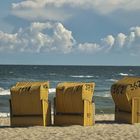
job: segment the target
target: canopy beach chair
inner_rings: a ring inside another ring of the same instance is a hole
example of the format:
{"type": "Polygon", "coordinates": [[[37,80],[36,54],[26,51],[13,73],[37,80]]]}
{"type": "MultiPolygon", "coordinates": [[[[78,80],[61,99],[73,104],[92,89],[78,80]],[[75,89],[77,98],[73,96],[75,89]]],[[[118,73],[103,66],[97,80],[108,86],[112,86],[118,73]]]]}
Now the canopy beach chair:
{"type": "Polygon", "coordinates": [[[119,122],[124,122],[133,124],[136,123],[140,123],[140,78],[136,77],[126,77],[113,84],[111,88],[111,92],[113,99],[115,103],[115,120],[119,122]]]}
{"type": "Polygon", "coordinates": [[[92,97],[94,92],[94,88],[95,84],[93,83],[59,83],[56,89],[56,97],[54,101],[55,105],[54,106],[54,124],[57,125],[77,125],[90,126],[94,124],[95,123],[94,119],[95,106],[93,102],[92,104],[92,97]]]}
{"type": "Polygon", "coordinates": [[[10,109],[11,125],[12,126],[24,126],[41,125],[45,126],[51,124],[51,119],[50,104],[48,100],[48,95],[49,83],[47,82],[18,82],[16,85],[11,88],[11,89],[10,109]]]}

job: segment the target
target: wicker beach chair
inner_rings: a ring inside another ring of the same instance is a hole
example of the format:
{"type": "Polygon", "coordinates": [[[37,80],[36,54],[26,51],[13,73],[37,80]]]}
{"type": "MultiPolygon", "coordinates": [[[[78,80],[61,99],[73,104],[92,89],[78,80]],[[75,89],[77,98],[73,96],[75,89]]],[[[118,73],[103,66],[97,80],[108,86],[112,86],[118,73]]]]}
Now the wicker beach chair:
{"type": "Polygon", "coordinates": [[[57,125],[77,125],[90,126],[94,124],[95,122],[94,113],[95,115],[95,105],[96,104],[92,103],[92,97],[94,92],[94,88],[95,84],[93,83],[59,83],[56,89],[56,97],[54,101],[55,105],[54,106],[54,124],[57,125]]]}
{"type": "Polygon", "coordinates": [[[51,124],[51,117],[50,104],[48,100],[48,95],[49,83],[47,82],[18,82],[16,85],[11,88],[11,92],[10,107],[10,114],[11,126],[24,126],[41,125],[45,126],[51,124]]]}
{"type": "Polygon", "coordinates": [[[126,77],[113,84],[111,88],[111,92],[113,99],[115,103],[115,121],[120,122],[124,122],[132,124],[136,123],[140,123],[140,78],[136,77],[126,77]]]}

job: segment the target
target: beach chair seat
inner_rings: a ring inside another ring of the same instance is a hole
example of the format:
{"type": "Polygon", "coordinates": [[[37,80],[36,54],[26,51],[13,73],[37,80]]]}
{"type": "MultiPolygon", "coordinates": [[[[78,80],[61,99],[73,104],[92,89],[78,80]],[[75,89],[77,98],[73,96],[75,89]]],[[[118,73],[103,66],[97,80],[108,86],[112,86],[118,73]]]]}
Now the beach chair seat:
{"type": "Polygon", "coordinates": [[[92,98],[95,84],[93,83],[59,83],[56,89],[56,97],[54,103],[55,103],[54,114],[54,124],[57,125],[77,125],[90,126],[94,124],[95,122],[94,118],[95,110],[95,105],[96,104],[92,103],[92,98]]]}
{"type": "Polygon", "coordinates": [[[119,122],[123,122],[132,124],[136,123],[140,123],[140,78],[138,77],[125,77],[114,84],[112,85],[111,90],[111,94],[115,103],[115,121],[119,122]]]}
{"type": "Polygon", "coordinates": [[[48,96],[49,84],[48,82],[18,82],[16,85],[11,88],[10,93],[11,91],[10,108],[10,118],[11,126],[24,126],[41,125],[45,126],[51,124],[51,117],[50,104],[48,100],[48,96]]]}

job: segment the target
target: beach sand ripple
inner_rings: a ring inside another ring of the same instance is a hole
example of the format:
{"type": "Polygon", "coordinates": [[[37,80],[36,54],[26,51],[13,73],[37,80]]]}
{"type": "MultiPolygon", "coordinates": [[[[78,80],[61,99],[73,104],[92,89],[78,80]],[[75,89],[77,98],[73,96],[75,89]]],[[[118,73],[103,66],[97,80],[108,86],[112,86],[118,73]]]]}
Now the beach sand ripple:
{"type": "Polygon", "coordinates": [[[84,127],[76,125],[70,126],[66,126],[62,127],[56,126],[45,127],[41,126],[27,127],[20,127],[12,128],[9,126],[10,124],[9,118],[0,118],[0,140],[2,139],[3,140],[7,139],[11,140],[136,140],[140,139],[140,124],[131,125],[129,124],[119,124],[115,122],[114,121],[114,115],[110,115],[104,114],[106,115],[96,115],[96,123],[94,126],[88,127],[84,127]]]}

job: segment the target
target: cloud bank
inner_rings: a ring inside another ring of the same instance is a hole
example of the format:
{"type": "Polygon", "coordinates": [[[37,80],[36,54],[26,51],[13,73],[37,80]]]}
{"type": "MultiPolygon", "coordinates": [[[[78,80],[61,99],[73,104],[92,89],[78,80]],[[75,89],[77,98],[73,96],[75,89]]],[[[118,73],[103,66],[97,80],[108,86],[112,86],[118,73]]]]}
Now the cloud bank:
{"type": "Polygon", "coordinates": [[[140,10],[140,1],[138,0],[133,1],[131,0],[108,0],[40,0],[26,0],[16,3],[12,3],[12,8],[13,14],[19,17],[21,17],[28,20],[52,20],[63,21],[71,17],[76,13],[72,12],[74,10],[69,10],[70,8],[75,9],[83,9],[92,10],[104,15],[104,14],[108,14],[117,10],[131,11],[140,10]]]}
{"type": "Polygon", "coordinates": [[[122,53],[127,52],[127,53],[135,55],[140,54],[140,28],[139,26],[130,28],[130,32],[127,35],[123,33],[119,33],[119,34],[115,36],[111,35],[107,35],[106,37],[100,39],[99,42],[87,42],[83,43],[77,42],[73,36],[71,31],[65,28],[62,23],[58,22],[32,22],[29,27],[24,28],[20,28],[16,33],[10,34],[0,31],[0,52],[29,52],[36,53],[45,52],[66,53],[88,53],[92,54],[97,53],[104,53],[117,52],[122,53]]]}
{"type": "Polygon", "coordinates": [[[42,8],[43,8],[47,6],[62,7],[68,5],[71,7],[78,7],[84,9],[95,9],[103,13],[110,12],[114,10],[118,9],[133,10],[140,9],[139,5],[140,3],[140,1],[138,0],[133,1],[129,0],[119,0],[115,1],[109,0],[104,1],[104,0],[72,0],[58,0],[60,1],[52,0],[24,0],[24,1],[17,3],[13,3],[12,5],[13,9],[31,8],[37,8],[35,9],[42,8]]]}

